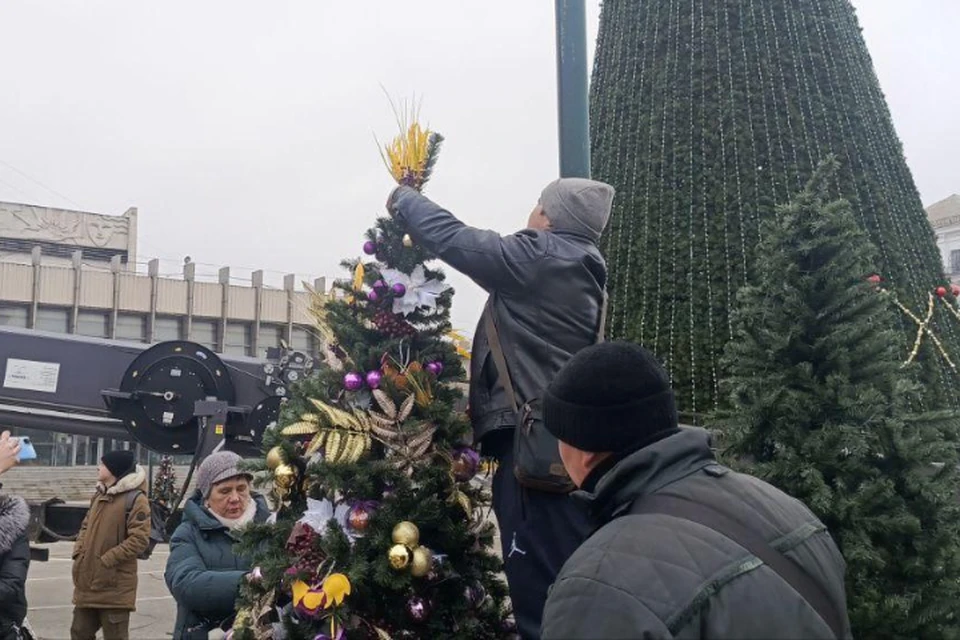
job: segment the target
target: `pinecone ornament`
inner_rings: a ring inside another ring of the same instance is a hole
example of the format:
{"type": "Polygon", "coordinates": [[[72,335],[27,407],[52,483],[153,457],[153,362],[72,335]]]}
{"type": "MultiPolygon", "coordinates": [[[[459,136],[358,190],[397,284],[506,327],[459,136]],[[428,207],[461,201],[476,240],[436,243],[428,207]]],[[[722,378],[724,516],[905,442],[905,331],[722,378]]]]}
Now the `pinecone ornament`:
{"type": "Polygon", "coordinates": [[[413,337],[416,333],[416,329],[399,314],[395,314],[388,311],[379,311],[374,315],[373,322],[377,329],[391,338],[406,338],[413,337]]]}

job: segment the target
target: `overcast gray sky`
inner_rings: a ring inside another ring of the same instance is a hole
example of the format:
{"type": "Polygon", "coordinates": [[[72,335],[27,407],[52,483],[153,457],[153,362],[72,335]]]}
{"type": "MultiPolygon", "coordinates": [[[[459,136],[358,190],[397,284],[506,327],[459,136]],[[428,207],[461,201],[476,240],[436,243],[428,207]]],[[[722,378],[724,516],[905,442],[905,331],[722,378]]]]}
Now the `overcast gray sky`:
{"type": "MultiPolygon", "coordinates": [[[[424,119],[448,138],[429,194],[470,223],[508,232],[520,227],[543,185],[557,174],[556,114],[553,3],[546,0],[488,0],[481,4],[446,0],[370,1],[297,0],[266,3],[236,0],[146,2],[126,0],[1,0],[0,13],[0,199],[118,214],[133,206],[140,208],[140,258],[161,257],[164,271],[174,272],[188,254],[209,274],[221,265],[233,265],[235,276],[248,277],[251,268],[264,268],[275,285],[286,271],[306,277],[339,275],[338,260],[359,254],[363,232],[380,212],[391,185],[373,142],[374,132],[384,140],[396,132],[381,84],[394,98],[422,94],[424,119]]],[[[960,2],[953,0],[854,0],[901,138],[926,205],[960,190],[957,151],[960,147],[960,37],[960,2]]],[[[478,289],[461,277],[450,275],[459,293],[453,312],[456,326],[471,331],[483,300],[478,289]]],[[[590,43],[595,37],[600,2],[588,1],[590,43]]]]}

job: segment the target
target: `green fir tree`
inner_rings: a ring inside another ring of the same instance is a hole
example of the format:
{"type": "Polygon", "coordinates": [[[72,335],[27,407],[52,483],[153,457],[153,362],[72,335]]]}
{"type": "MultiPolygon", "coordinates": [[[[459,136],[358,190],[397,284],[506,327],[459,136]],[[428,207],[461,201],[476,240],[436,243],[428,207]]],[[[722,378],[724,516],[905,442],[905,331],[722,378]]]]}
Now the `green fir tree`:
{"type": "Polygon", "coordinates": [[[178,489],[176,485],[176,473],[174,467],[172,456],[166,455],[161,457],[157,473],[153,482],[153,491],[152,500],[158,503],[164,507],[170,510],[178,495],[178,489]]]}
{"type": "MultiPolygon", "coordinates": [[[[737,290],[759,275],[756,249],[761,239],[761,224],[805,184],[820,160],[833,153],[843,165],[831,181],[831,193],[849,200],[855,218],[878,249],[876,268],[908,308],[919,314],[926,306],[928,293],[945,282],[941,260],[850,0],[607,0],[603,2],[591,91],[593,176],[617,187],[617,197],[602,247],[610,268],[610,337],[637,341],[655,352],[670,371],[681,410],[690,421],[714,409],[720,401],[721,353],[734,334],[730,318],[737,290]]],[[[935,349],[925,346],[920,356],[926,406],[958,406],[957,375],[935,349]]],[[[960,332],[954,319],[938,308],[933,325],[953,358],[960,359],[960,332]]],[[[916,327],[910,319],[899,313],[889,319],[909,337],[916,327]]]]}
{"type": "Polygon", "coordinates": [[[738,291],[739,308],[733,319],[733,336],[724,355],[729,370],[730,414],[718,420],[725,453],[746,470],[805,502],[827,526],[846,558],[848,607],[855,638],[960,638],[955,610],[960,594],[960,521],[956,447],[956,415],[950,412],[916,413],[918,387],[903,369],[890,294],[871,281],[877,255],[846,200],[828,202],[828,185],[835,183],[836,162],[832,159],[821,166],[803,192],[763,225],[758,249],[756,283],[738,291]]]}
{"type": "MultiPolygon", "coordinates": [[[[265,458],[254,465],[280,507],[276,523],[250,526],[241,539],[240,550],[253,554],[255,569],[244,587],[232,636],[237,640],[267,637],[314,640],[318,638],[498,638],[504,636],[506,587],[499,576],[502,563],[494,551],[495,528],[488,518],[489,492],[476,476],[480,457],[466,445],[471,431],[466,417],[455,409],[465,375],[460,356],[447,336],[453,291],[443,283],[445,275],[427,264],[431,256],[410,241],[400,223],[383,216],[368,232],[364,259],[343,262],[353,278],[336,282],[332,298],[316,297],[317,324],[337,362],[298,384],[283,409],[278,429],[264,435],[265,458]],[[298,522],[305,516],[314,518],[313,526],[298,522]]],[[[415,177],[396,175],[404,183],[422,187],[436,158],[440,137],[411,126],[408,141],[416,138],[421,160],[399,159],[400,170],[414,166],[415,177]]]]}

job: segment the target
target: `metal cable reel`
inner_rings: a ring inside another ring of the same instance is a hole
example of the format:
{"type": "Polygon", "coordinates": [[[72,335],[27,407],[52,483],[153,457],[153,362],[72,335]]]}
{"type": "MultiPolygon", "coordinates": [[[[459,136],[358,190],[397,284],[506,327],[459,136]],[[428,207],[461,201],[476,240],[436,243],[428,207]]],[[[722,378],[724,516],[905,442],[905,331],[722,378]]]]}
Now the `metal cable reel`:
{"type": "Polygon", "coordinates": [[[166,454],[192,454],[197,450],[201,423],[195,412],[196,402],[207,400],[216,400],[232,404],[235,398],[234,384],[223,362],[213,351],[200,345],[185,341],[174,341],[158,344],[141,353],[127,369],[122,379],[119,391],[103,392],[113,414],[122,421],[132,437],[142,445],[154,451],[166,454]]]}

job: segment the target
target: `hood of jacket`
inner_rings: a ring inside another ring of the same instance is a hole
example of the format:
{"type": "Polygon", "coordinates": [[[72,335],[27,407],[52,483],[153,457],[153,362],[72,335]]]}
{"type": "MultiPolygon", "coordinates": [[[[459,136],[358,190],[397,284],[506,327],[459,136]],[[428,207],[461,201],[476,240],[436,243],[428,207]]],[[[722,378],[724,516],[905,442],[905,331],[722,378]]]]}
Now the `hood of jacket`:
{"type": "Polygon", "coordinates": [[[0,555],[7,553],[28,528],[30,515],[27,503],[22,498],[15,496],[0,496],[0,555]]]}
{"type": "MultiPolygon", "coordinates": [[[[193,523],[199,530],[227,530],[226,526],[215,517],[203,504],[203,497],[199,491],[195,491],[184,507],[183,514],[183,520],[193,523]]],[[[264,497],[256,492],[251,496],[257,506],[254,522],[263,522],[270,516],[270,510],[264,497]]]]}
{"type": "Polygon", "coordinates": [[[624,457],[599,479],[592,491],[579,490],[572,496],[586,503],[593,519],[603,523],[627,509],[638,499],[716,462],[712,451],[710,434],[704,429],[683,426],[678,432],[642,448],[624,457]]]}
{"type": "Polygon", "coordinates": [[[140,489],[145,485],[147,479],[146,472],[141,465],[137,465],[133,472],[122,477],[113,485],[108,487],[101,482],[97,482],[97,491],[102,494],[109,495],[118,495],[130,491],[140,489]]]}

